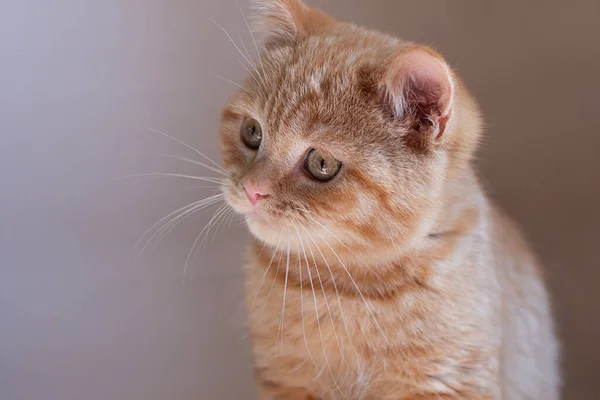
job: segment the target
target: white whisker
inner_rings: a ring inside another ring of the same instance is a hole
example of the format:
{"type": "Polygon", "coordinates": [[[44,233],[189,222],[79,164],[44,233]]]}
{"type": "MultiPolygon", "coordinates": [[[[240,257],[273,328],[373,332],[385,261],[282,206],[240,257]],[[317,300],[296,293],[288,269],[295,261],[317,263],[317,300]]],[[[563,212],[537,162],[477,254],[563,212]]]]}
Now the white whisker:
{"type": "Polygon", "coordinates": [[[320,323],[320,319],[318,310],[318,306],[311,273],[309,264],[303,242],[299,234],[298,236],[306,261],[307,267],[307,271],[312,292],[313,296],[315,312],[316,320],[320,338],[321,342],[322,351],[327,368],[336,387],[345,399],[348,399],[344,393],[339,386],[336,380],[331,367],[324,342],[323,335],[320,323]]]}
{"type": "Polygon", "coordinates": [[[231,80],[221,76],[217,75],[216,76],[216,77],[222,80],[232,84],[249,94],[251,94],[251,92],[237,83],[231,80]]]}
{"type": "Polygon", "coordinates": [[[208,206],[218,202],[223,201],[224,196],[222,195],[220,196],[216,195],[210,197],[215,197],[214,199],[202,206],[197,208],[191,209],[184,211],[165,224],[157,230],[159,237],[165,235],[171,232],[177,225],[185,220],[190,216],[200,211],[200,216],[206,211],[208,206]]]}
{"type": "Polygon", "coordinates": [[[223,171],[219,169],[213,167],[201,162],[197,161],[184,157],[176,155],[166,154],[158,154],[159,158],[160,157],[175,159],[183,161],[199,166],[209,169],[209,170],[222,175],[229,177],[230,175],[223,171]]]}
{"type": "Polygon", "coordinates": [[[230,228],[237,215],[235,211],[232,209],[231,208],[228,217],[226,217],[226,222],[225,220],[226,228],[228,229],[230,228]]]}
{"type": "Polygon", "coordinates": [[[207,231],[206,232],[200,244],[199,249],[203,248],[206,244],[207,241],[209,237],[210,231],[213,227],[215,234],[218,229],[220,224],[222,223],[224,219],[232,210],[230,206],[226,203],[223,205],[225,206],[223,211],[214,219],[214,222],[209,222],[207,231]]]}
{"type": "Polygon", "coordinates": [[[139,125],[136,127],[143,129],[148,130],[152,132],[157,133],[182,145],[193,151],[208,161],[228,176],[229,175],[226,170],[209,157],[194,147],[185,142],[170,135],[166,133],[153,128],[148,127],[139,125]]]}
{"type": "Polygon", "coordinates": [[[285,313],[285,307],[287,287],[289,271],[290,257],[290,237],[288,234],[288,242],[286,262],[285,279],[284,284],[284,288],[282,306],[281,316],[279,328],[278,332],[278,336],[282,335],[281,336],[281,350],[283,350],[283,332],[285,313]]]}
{"type": "Polygon", "coordinates": [[[208,206],[215,204],[223,200],[221,199],[210,203],[207,206],[192,210],[188,210],[182,213],[175,217],[170,221],[166,223],[161,227],[157,231],[157,238],[163,237],[169,234],[181,223],[182,223],[186,220],[193,215],[201,216],[209,210],[208,206]]]}
{"type": "MultiPolygon", "coordinates": [[[[301,261],[299,245],[298,246],[297,252],[298,256],[299,275],[300,289],[300,295],[301,317],[302,329],[305,346],[306,346],[307,354],[317,370],[320,369],[316,363],[310,351],[306,334],[304,315],[303,287],[302,268],[302,263],[301,261]]],[[[297,228],[294,226],[297,236],[300,237],[297,228]]]]}
{"type": "Polygon", "coordinates": [[[315,212],[304,208],[296,207],[295,208],[295,209],[301,211],[309,213],[316,215],[316,213],[315,212]]]}
{"type": "Polygon", "coordinates": [[[198,247],[199,250],[205,246],[212,228],[215,228],[215,230],[222,221],[223,218],[230,210],[229,204],[225,203],[221,210],[211,220],[207,225],[207,229],[198,247]]]}
{"type": "MultiPolygon", "coordinates": [[[[355,253],[347,246],[347,245],[325,226],[315,219],[311,217],[308,215],[303,215],[306,217],[310,219],[310,220],[318,225],[325,230],[337,240],[342,246],[353,254],[355,253]]],[[[307,212],[312,213],[311,211],[305,209],[297,208],[296,209],[298,210],[307,212]]]]}
{"type": "Polygon", "coordinates": [[[337,285],[335,279],[333,272],[325,256],[321,250],[318,244],[312,237],[308,231],[303,227],[304,230],[312,242],[313,242],[322,258],[329,272],[337,299],[338,305],[346,334],[354,351],[358,354],[356,347],[353,342],[352,336],[349,331],[348,324],[344,314],[341,299],[337,285]]]}
{"type": "Polygon", "coordinates": [[[295,367],[292,370],[288,371],[288,374],[290,374],[298,370],[303,366],[305,365],[308,360],[304,360],[301,362],[295,367]]]}
{"type": "Polygon", "coordinates": [[[262,323],[262,318],[264,311],[276,282],[279,271],[281,266],[281,262],[283,257],[283,251],[281,251],[280,258],[279,258],[276,271],[274,275],[273,281],[270,287],[269,291],[261,309],[261,312],[259,316],[259,324],[262,323]]]}
{"type": "Polygon", "coordinates": [[[252,60],[252,57],[249,52],[242,37],[241,36],[238,31],[237,36],[244,52],[248,59],[252,60]]]}
{"type": "MultiPolygon", "coordinates": [[[[204,238],[200,244],[199,249],[203,248],[207,243],[209,239],[210,231],[213,227],[213,233],[216,234],[216,233],[222,225],[225,219],[228,215],[230,213],[233,211],[226,202],[226,208],[214,222],[210,228],[209,228],[204,236],[204,238]]],[[[214,234],[212,239],[213,241],[214,239],[214,234]]]]}
{"type": "MultiPolygon", "coordinates": [[[[247,65],[242,62],[241,62],[239,58],[236,57],[236,59],[244,68],[250,75],[258,85],[259,89],[263,83],[262,76],[258,75],[260,81],[254,76],[255,72],[251,71],[245,66],[247,65]]],[[[242,47],[246,53],[246,54],[251,61],[252,57],[248,51],[248,50],[245,45],[241,35],[238,32],[238,39],[240,39],[240,43],[242,44],[242,47]]],[[[256,73],[258,74],[258,71],[256,71],[256,65],[254,65],[256,73]]]]}
{"type": "Polygon", "coordinates": [[[220,184],[215,184],[213,185],[200,185],[188,186],[184,188],[185,190],[200,189],[218,189],[222,187],[220,184]]]}
{"type": "Polygon", "coordinates": [[[387,344],[389,345],[390,343],[382,329],[374,314],[364,296],[362,292],[349,272],[347,268],[343,262],[337,254],[331,245],[315,230],[315,231],[333,253],[349,277],[353,285],[356,289],[364,303],[367,310],[371,316],[376,326],[380,332],[387,344]]]}
{"type": "Polygon", "coordinates": [[[176,173],[150,172],[152,173],[145,173],[133,174],[122,177],[125,178],[130,178],[146,176],[153,176],[176,177],[197,180],[205,182],[220,184],[224,183],[223,179],[208,177],[200,177],[193,175],[182,174],[176,173]]]}
{"type": "Polygon", "coordinates": [[[262,245],[258,254],[256,258],[257,260],[257,262],[260,257],[263,251],[266,246],[267,242],[263,240],[262,245]]]}
{"type": "MultiPolygon", "coordinates": [[[[256,302],[258,293],[259,293],[261,288],[264,283],[266,276],[273,262],[275,256],[279,248],[280,241],[281,237],[281,232],[279,232],[279,234],[276,246],[273,251],[272,254],[270,261],[261,278],[261,280],[259,284],[255,290],[253,297],[254,299],[252,308],[254,309],[256,302]]],[[[264,244],[263,247],[264,249],[264,244]]],[[[262,248],[261,251],[262,253],[262,248]]]]}
{"type": "Polygon", "coordinates": [[[259,86],[260,88],[261,83],[256,77],[252,71],[240,60],[236,57],[236,61],[243,67],[259,86]]]}
{"type": "MultiPolygon", "coordinates": [[[[246,26],[250,34],[255,47],[261,68],[264,72],[264,66],[262,61],[261,54],[254,36],[254,34],[240,5],[238,0],[236,0],[236,3],[241,14],[244,20],[246,26]]],[[[259,76],[264,86],[264,81],[262,75],[259,74],[259,76]]]]}
{"type": "MultiPolygon", "coordinates": [[[[320,274],[317,263],[312,250],[310,243],[306,243],[313,262],[321,288],[332,326],[333,331],[334,335],[340,354],[342,360],[344,364],[348,367],[347,363],[344,356],[341,344],[338,337],[337,332],[333,318],[328,300],[320,274]]],[[[305,230],[305,231],[310,238],[310,234],[305,230]]]]}
{"type": "Polygon", "coordinates": [[[189,262],[196,246],[202,237],[204,233],[209,229],[214,220],[220,215],[220,213],[227,209],[228,205],[224,204],[216,211],[212,218],[209,222],[202,230],[194,242],[186,259],[184,266],[184,272],[183,276],[184,280],[187,275],[187,271],[189,262]]]}
{"type": "Polygon", "coordinates": [[[236,43],[224,27],[214,20],[210,18],[209,19],[209,20],[219,27],[225,34],[230,41],[239,53],[245,60],[257,73],[260,77],[260,74],[253,62],[245,56],[236,43]]]}
{"type": "Polygon", "coordinates": [[[172,216],[176,214],[189,208],[193,208],[204,201],[208,200],[207,199],[203,199],[184,206],[168,214],[160,219],[144,232],[141,237],[137,240],[134,246],[134,247],[138,247],[146,236],[147,235],[156,227],[162,222],[172,216]]]}
{"type": "MultiPolygon", "coordinates": [[[[206,207],[211,204],[220,200],[223,196],[222,194],[218,194],[192,203],[182,207],[170,213],[163,217],[151,226],[138,240],[135,245],[135,247],[138,247],[147,235],[160,225],[162,223],[167,220],[171,217],[181,212],[187,212],[191,210],[197,210],[206,207]]],[[[142,248],[137,258],[138,262],[141,256],[146,248],[155,236],[161,230],[158,230],[151,235],[142,248]]]]}

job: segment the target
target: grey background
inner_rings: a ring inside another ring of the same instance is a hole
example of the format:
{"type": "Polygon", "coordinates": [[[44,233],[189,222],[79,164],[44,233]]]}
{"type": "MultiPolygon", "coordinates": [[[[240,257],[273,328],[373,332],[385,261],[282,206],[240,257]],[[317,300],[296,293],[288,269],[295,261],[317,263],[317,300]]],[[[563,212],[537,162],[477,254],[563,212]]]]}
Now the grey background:
{"type": "MultiPolygon", "coordinates": [[[[6,0],[0,1],[0,396],[3,400],[128,399],[247,399],[254,395],[241,292],[241,252],[247,235],[240,221],[219,230],[192,264],[183,283],[183,267],[189,248],[211,213],[183,224],[147,248],[136,264],[136,241],[158,218],[213,191],[189,187],[200,183],[172,177],[150,181],[146,178],[118,179],[124,175],[142,172],[206,173],[183,162],[156,157],[160,152],[195,157],[183,146],[135,125],[144,125],[164,131],[217,158],[217,130],[220,107],[236,87],[215,77],[219,75],[238,82],[245,71],[235,60],[236,52],[221,31],[206,18],[218,20],[237,40],[236,31],[253,47],[234,0],[6,0]]],[[[595,0],[475,2],[471,1],[309,0],[338,17],[436,46],[458,70],[483,106],[489,128],[478,162],[495,199],[519,220],[546,264],[564,346],[565,399],[596,399],[600,367],[600,292],[597,288],[600,276],[600,132],[599,128],[600,4],[595,0]]]]}

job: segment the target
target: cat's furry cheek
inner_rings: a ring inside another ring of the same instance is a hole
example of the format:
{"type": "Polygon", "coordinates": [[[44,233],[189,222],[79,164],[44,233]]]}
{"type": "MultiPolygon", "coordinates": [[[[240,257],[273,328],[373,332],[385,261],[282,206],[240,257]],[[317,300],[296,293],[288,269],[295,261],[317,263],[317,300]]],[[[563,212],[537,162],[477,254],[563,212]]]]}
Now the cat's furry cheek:
{"type": "Polygon", "coordinates": [[[244,194],[244,192],[233,183],[229,183],[222,187],[222,192],[224,196],[226,202],[233,208],[235,212],[241,215],[244,215],[251,212],[252,208],[250,202],[244,194]]]}

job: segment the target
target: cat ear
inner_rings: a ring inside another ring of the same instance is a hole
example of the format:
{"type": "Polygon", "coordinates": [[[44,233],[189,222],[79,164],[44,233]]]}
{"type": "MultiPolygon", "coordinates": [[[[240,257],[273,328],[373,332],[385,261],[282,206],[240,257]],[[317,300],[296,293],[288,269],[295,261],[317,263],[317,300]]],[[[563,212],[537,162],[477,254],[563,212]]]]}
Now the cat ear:
{"type": "Polygon", "coordinates": [[[254,27],[257,31],[266,35],[266,45],[292,43],[298,40],[323,31],[332,24],[333,20],[325,14],[319,11],[309,8],[301,0],[254,0],[254,7],[256,11],[254,18],[254,27]]]}
{"type": "Polygon", "coordinates": [[[417,132],[430,138],[437,139],[441,138],[444,133],[453,108],[455,92],[455,83],[451,70],[441,56],[428,48],[420,46],[400,49],[392,58],[387,66],[381,83],[389,106],[395,118],[401,120],[417,132]]]}

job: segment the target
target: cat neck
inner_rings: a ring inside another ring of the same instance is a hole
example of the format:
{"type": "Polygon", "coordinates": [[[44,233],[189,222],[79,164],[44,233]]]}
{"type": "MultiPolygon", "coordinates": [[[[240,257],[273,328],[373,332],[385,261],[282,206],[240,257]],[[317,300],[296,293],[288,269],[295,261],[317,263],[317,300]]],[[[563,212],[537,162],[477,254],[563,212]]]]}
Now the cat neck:
{"type": "Polygon", "coordinates": [[[469,167],[456,173],[448,181],[433,223],[426,232],[414,238],[411,242],[401,246],[392,242],[384,244],[367,243],[363,246],[351,248],[340,242],[334,242],[323,244],[316,242],[306,243],[301,247],[276,251],[266,250],[257,240],[254,246],[259,262],[257,266],[283,282],[285,278],[290,285],[302,283],[306,285],[328,286],[342,293],[355,294],[360,293],[367,297],[387,297],[408,288],[425,286],[432,271],[431,267],[432,263],[446,259],[452,255],[463,238],[473,234],[478,228],[487,208],[487,202],[473,170],[469,167]]]}

